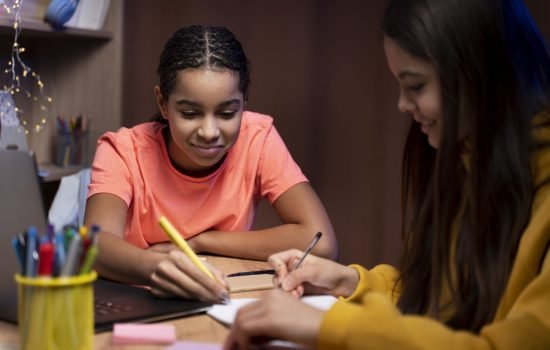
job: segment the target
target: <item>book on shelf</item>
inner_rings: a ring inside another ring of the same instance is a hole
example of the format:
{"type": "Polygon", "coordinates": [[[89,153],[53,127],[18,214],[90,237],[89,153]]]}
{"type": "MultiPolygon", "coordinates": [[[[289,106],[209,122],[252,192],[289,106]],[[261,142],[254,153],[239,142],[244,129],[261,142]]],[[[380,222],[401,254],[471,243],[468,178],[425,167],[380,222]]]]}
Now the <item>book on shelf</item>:
{"type": "Polygon", "coordinates": [[[110,0],[80,0],[74,14],[68,22],[64,24],[64,27],[94,30],[102,30],[108,9],[110,0]]]}

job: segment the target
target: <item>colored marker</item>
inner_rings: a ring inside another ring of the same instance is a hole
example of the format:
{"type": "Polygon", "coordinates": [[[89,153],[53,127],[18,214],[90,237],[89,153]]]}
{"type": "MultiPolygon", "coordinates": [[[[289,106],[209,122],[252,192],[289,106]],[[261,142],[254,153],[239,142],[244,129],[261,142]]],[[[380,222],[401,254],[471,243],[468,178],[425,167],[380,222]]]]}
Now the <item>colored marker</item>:
{"type": "Polygon", "coordinates": [[[51,276],[52,274],[53,268],[54,248],[52,243],[50,242],[48,237],[43,237],[40,243],[39,250],[38,248],[39,254],[39,262],[38,275],[43,276],[51,276]]]}
{"type": "Polygon", "coordinates": [[[37,231],[35,227],[30,227],[27,232],[27,239],[26,246],[27,244],[26,254],[25,275],[28,277],[36,277],[36,267],[38,256],[36,249],[37,245],[37,231]]]}
{"type": "MultiPolygon", "coordinates": [[[[206,268],[206,267],[197,256],[192,249],[181,235],[169,221],[166,217],[162,216],[159,220],[160,225],[166,234],[175,245],[182,250],[196,267],[204,273],[215,281],[219,282],[212,273],[211,271],[206,268]]],[[[228,304],[230,303],[229,295],[223,295],[223,303],[228,304]]]]}
{"type": "Polygon", "coordinates": [[[54,275],[57,276],[60,274],[65,261],[66,255],[66,249],[65,247],[63,233],[59,232],[55,234],[55,252],[54,275]]]}
{"type": "Polygon", "coordinates": [[[99,236],[95,235],[92,240],[92,242],[90,246],[87,251],[86,255],[82,263],[82,266],[79,272],[81,275],[89,273],[91,271],[97,255],[97,241],[98,237],[99,236]]]}
{"type": "Polygon", "coordinates": [[[74,235],[71,241],[67,256],[64,264],[61,271],[60,276],[68,276],[73,275],[77,271],[79,260],[79,256],[81,249],[81,239],[79,235],[74,235]]]}
{"type": "Polygon", "coordinates": [[[194,265],[200,270],[211,278],[215,280],[215,278],[211,271],[207,269],[181,235],[173,226],[166,217],[162,216],[159,220],[160,225],[167,235],[172,242],[185,253],[194,265]]]}

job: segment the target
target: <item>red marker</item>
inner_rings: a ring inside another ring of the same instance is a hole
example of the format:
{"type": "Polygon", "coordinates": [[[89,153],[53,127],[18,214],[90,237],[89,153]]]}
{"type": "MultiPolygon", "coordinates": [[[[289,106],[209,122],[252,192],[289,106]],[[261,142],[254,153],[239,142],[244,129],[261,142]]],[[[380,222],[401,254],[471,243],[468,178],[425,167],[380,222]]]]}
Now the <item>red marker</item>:
{"type": "Polygon", "coordinates": [[[45,242],[39,245],[39,265],[38,274],[42,276],[51,276],[53,268],[53,255],[54,251],[53,244],[49,242],[45,242]]]}

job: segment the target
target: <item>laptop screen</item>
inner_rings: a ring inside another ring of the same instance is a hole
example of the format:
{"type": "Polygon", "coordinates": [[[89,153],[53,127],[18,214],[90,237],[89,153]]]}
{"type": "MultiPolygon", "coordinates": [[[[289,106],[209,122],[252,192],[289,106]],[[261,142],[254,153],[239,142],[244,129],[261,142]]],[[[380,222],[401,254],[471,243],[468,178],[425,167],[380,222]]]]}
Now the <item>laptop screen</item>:
{"type": "Polygon", "coordinates": [[[8,321],[15,322],[17,318],[17,290],[14,275],[19,269],[15,253],[12,247],[11,240],[16,234],[26,230],[31,226],[35,226],[41,234],[46,231],[46,215],[43,205],[35,161],[32,153],[26,151],[0,150],[0,281],[0,318],[8,321]]]}

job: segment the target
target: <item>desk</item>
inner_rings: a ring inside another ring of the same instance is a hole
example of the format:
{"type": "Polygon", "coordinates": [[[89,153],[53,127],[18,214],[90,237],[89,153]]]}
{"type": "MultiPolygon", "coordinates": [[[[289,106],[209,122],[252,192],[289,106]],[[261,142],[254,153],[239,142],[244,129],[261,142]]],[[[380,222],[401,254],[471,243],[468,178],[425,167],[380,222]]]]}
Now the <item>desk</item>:
{"type": "MultiPolygon", "coordinates": [[[[222,325],[205,314],[201,314],[163,322],[176,325],[177,340],[184,340],[222,343],[229,332],[228,328],[222,325]]],[[[207,261],[211,264],[227,274],[242,271],[265,269],[270,267],[267,262],[238,259],[223,257],[211,256],[207,256],[207,261]]],[[[18,333],[17,326],[0,320],[0,349],[18,349],[18,333]]],[[[111,346],[111,332],[95,334],[94,339],[94,349],[117,349],[146,350],[144,349],[158,350],[166,348],[166,346],[111,346]]],[[[266,291],[256,291],[252,292],[236,293],[231,295],[232,298],[249,297],[259,297],[266,291]]]]}

